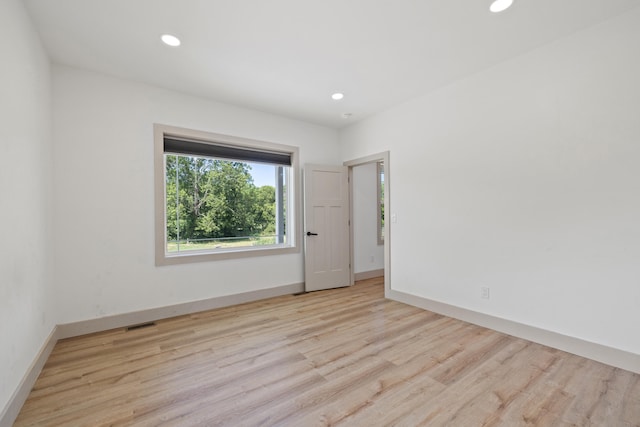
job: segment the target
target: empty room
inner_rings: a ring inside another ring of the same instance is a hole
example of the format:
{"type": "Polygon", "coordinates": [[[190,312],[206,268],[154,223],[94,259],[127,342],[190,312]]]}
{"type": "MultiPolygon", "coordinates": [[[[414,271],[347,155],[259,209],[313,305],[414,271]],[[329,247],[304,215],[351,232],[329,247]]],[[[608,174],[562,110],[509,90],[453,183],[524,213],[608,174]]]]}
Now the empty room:
{"type": "Polygon", "coordinates": [[[0,0],[0,236],[0,426],[589,426],[640,427],[640,0],[465,0],[329,1],[286,0],[0,0]]]}

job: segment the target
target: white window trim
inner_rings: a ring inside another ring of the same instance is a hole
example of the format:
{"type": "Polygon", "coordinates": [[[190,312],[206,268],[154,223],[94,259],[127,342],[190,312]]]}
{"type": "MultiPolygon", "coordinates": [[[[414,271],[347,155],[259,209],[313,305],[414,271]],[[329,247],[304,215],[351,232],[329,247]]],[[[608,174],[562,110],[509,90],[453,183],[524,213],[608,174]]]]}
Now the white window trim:
{"type": "Polygon", "coordinates": [[[299,253],[301,246],[301,224],[300,215],[301,209],[299,155],[299,151],[297,147],[225,135],[158,124],[154,124],[154,191],[155,200],[154,204],[155,214],[155,264],[158,266],[241,258],[299,253]],[[164,136],[169,136],[187,139],[222,143],[260,150],[279,151],[291,154],[291,176],[289,194],[293,197],[290,203],[293,213],[289,218],[293,223],[289,226],[291,246],[257,246],[211,251],[198,251],[169,254],[166,251],[165,173],[164,156],[164,136]]]}

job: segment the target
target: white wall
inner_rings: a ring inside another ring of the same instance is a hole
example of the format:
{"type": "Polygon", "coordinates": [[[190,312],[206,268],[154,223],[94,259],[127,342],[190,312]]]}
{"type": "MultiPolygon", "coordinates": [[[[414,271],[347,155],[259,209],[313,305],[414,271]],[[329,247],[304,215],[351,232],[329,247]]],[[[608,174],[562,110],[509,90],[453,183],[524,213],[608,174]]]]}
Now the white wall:
{"type": "Polygon", "coordinates": [[[53,66],[55,159],[56,163],[55,186],[56,236],[55,251],[56,301],[59,309],[58,323],[65,323],[303,282],[303,253],[297,254],[159,267],[154,266],[153,187],[153,122],[291,145],[299,146],[301,162],[338,163],[337,134],[334,130],[268,114],[204,100],[170,91],[62,66],[53,66]]]}
{"type": "Polygon", "coordinates": [[[384,268],[384,245],[378,245],[377,232],[378,232],[377,217],[378,202],[377,197],[377,163],[371,163],[354,167],[352,176],[353,184],[353,201],[354,263],[354,273],[367,272],[384,268]]]}
{"type": "Polygon", "coordinates": [[[20,0],[3,0],[0,4],[0,51],[3,55],[0,70],[0,194],[2,198],[0,205],[0,234],[2,241],[0,248],[0,414],[6,405],[55,325],[52,304],[51,228],[50,224],[51,164],[50,76],[48,59],[42,48],[38,37],[20,0]]]}
{"type": "Polygon", "coordinates": [[[516,58],[433,93],[413,99],[340,132],[344,160],[390,149],[391,212],[397,214],[397,224],[391,224],[391,285],[397,290],[639,354],[640,350],[640,142],[640,9],[516,58]],[[479,286],[490,286],[491,299],[479,299],[479,286]]]}

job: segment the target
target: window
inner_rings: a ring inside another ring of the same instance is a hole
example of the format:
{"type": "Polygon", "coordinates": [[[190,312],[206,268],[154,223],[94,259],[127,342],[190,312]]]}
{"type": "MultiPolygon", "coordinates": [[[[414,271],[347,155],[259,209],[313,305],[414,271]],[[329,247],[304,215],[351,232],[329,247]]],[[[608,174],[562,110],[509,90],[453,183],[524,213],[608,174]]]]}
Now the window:
{"type": "Polygon", "coordinates": [[[384,162],[380,161],[377,164],[377,199],[378,203],[377,208],[377,226],[378,224],[377,231],[378,245],[384,245],[384,223],[385,217],[384,213],[385,209],[384,200],[384,162]]]}
{"type": "Polygon", "coordinates": [[[234,137],[155,125],[156,235],[156,264],[161,265],[178,263],[295,252],[299,250],[296,212],[297,148],[234,137]]]}

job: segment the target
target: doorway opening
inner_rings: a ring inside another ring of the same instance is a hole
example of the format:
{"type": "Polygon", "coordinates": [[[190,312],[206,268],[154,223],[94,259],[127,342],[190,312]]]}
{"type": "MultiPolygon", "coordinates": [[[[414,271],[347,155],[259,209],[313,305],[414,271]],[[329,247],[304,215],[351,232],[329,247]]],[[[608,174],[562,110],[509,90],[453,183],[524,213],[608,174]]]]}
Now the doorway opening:
{"type": "Polygon", "coordinates": [[[357,280],[361,280],[384,275],[385,296],[390,288],[390,224],[385,224],[385,212],[390,212],[390,178],[389,151],[380,153],[344,162],[344,166],[348,166],[350,203],[350,239],[351,281],[352,286],[357,280]]]}

